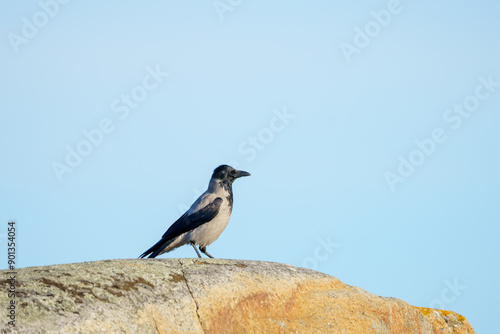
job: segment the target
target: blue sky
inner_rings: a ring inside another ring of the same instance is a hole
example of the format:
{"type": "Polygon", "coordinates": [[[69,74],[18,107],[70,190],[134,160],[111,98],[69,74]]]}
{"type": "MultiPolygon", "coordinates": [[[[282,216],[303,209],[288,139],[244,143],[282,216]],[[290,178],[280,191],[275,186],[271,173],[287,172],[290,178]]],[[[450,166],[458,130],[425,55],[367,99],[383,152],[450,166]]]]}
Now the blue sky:
{"type": "MultiPolygon", "coordinates": [[[[379,295],[400,298],[416,306],[449,308],[466,316],[478,333],[492,332],[497,326],[487,310],[495,309],[500,294],[495,287],[500,271],[498,259],[500,160],[498,153],[500,113],[500,27],[498,2],[360,1],[355,3],[319,1],[288,1],[262,2],[230,0],[193,2],[168,1],[85,3],[42,0],[3,4],[0,13],[2,72],[0,83],[1,222],[17,221],[18,266],[23,267],[119,258],[135,258],[152,245],[206,187],[213,169],[226,162],[253,174],[234,183],[235,205],[229,227],[208,250],[215,257],[281,262],[315,269],[379,295]]],[[[185,246],[163,257],[194,257],[193,249],[185,246]]],[[[0,230],[3,247],[6,234],[0,230]]]]}

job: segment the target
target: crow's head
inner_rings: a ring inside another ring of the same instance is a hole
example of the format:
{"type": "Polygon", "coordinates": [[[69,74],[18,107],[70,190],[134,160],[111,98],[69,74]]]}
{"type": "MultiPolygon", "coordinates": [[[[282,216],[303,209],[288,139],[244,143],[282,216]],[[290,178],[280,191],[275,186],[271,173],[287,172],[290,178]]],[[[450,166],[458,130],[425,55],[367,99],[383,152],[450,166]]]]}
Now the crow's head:
{"type": "Polygon", "coordinates": [[[250,176],[251,174],[245,171],[237,170],[227,165],[221,165],[215,169],[212,175],[212,179],[217,179],[223,181],[227,181],[230,183],[234,182],[237,178],[245,176],[250,176]]]}

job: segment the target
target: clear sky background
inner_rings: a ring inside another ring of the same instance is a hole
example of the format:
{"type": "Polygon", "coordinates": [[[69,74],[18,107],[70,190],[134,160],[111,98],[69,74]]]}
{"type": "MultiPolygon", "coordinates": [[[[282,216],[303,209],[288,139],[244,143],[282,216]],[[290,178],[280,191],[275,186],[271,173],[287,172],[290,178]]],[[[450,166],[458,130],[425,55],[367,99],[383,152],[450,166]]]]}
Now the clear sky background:
{"type": "MultiPolygon", "coordinates": [[[[500,166],[500,3],[496,1],[355,1],[228,1],[67,2],[43,1],[4,2],[0,11],[0,114],[1,154],[0,239],[5,257],[1,269],[6,268],[6,222],[15,219],[18,229],[18,267],[23,267],[122,258],[135,258],[152,245],[206,187],[213,169],[226,162],[253,175],[234,182],[234,211],[226,231],[208,250],[216,257],[280,262],[319,270],[378,295],[396,297],[421,307],[440,307],[464,314],[478,333],[492,333],[498,328],[494,314],[499,302],[500,166]]],[[[184,247],[161,257],[194,257],[193,248],[184,247]]]]}

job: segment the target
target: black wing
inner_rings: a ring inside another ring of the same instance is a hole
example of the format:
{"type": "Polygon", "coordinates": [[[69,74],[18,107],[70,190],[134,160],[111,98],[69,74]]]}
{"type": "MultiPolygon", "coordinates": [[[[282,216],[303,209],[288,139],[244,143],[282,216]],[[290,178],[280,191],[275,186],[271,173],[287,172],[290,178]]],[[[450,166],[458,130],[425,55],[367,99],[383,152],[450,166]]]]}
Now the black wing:
{"type": "Polygon", "coordinates": [[[210,221],[216,216],[220,209],[223,199],[217,196],[213,201],[203,208],[189,215],[188,212],[184,213],[176,222],[172,224],[162,237],[161,240],[141,255],[140,259],[152,253],[150,257],[156,257],[169,243],[169,241],[210,221]]]}

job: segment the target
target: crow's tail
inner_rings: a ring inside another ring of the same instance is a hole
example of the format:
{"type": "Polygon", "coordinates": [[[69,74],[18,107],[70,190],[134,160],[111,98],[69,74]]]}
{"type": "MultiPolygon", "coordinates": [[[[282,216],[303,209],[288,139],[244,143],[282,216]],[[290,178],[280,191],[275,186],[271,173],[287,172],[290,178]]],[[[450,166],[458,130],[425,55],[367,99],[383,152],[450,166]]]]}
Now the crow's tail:
{"type": "Polygon", "coordinates": [[[159,241],[154,245],[146,251],[139,256],[139,258],[143,258],[150,254],[152,254],[147,258],[154,258],[160,254],[172,241],[173,240],[168,240],[162,239],[159,241]]]}

